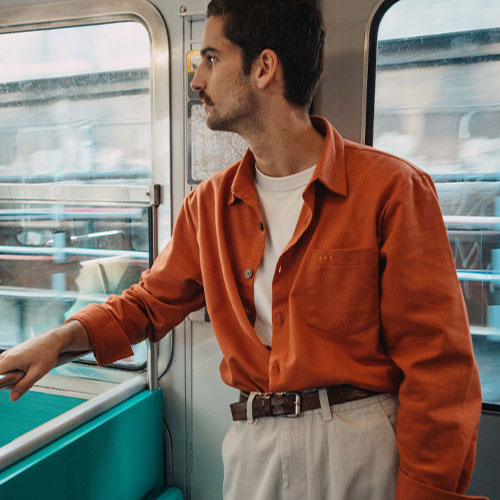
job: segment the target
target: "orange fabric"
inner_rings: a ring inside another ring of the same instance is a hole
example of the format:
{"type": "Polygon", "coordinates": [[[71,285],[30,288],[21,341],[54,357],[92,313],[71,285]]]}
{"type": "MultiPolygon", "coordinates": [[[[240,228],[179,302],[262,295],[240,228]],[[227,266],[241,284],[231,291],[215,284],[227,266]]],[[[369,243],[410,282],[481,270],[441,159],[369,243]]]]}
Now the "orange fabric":
{"type": "Polygon", "coordinates": [[[92,304],[71,318],[80,320],[87,328],[99,362],[107,364],[131,352],[128,343],[137,343],[147,335],[156,342],[192,311],[206,305],[224,357],[220,370],[225,383],[246,391],[286,391],[335,384],[351,384],[371,390],[399,393],[400,404],[397,433],[401,472],[398,500],[428,499],[428,488],[435,489],[435,498],[450,499],[438,491],[463,493],[470,479],[474,461],[477,428],[481,407],[479,377],[473,354],[465,308],[434,187],[428,175],[403,160],[341,138],[326,120],[313,118],[315,126],[325,137],[324,148],[316,169],[304,193],[305,202],[293,236],[279,260],[273,283],[273,346],[270,352],[258,339],[252,325],[255,317],[253,281],[263,255],[265,234],[259,227],[261,217],[254,182],[254,159],[249,151],[240,163],[208,179],[186,197],[175,224],[172,239],[140,281],[119,297],[115,296],[102,306],[92,304]],[[409,488],[406,476],[416,481],[409,488]]]}

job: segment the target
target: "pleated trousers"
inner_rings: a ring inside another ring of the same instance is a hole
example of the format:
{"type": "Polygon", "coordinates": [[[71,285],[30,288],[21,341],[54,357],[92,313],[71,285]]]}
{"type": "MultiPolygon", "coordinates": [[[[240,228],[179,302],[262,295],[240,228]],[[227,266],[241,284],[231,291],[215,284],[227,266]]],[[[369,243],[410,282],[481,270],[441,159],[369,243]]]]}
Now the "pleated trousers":
{"type": "Polygon", "coordinates": [[[223,441],[222,450],[224,466],[224,500],[394,500],[395,494],[399,457],[396,446],[395,433],[398,405],[397,397],[389,393],[330,406],[323,401],[322,408],[305,412],[297,417],[265,417],[233,422],[223,441]]]}

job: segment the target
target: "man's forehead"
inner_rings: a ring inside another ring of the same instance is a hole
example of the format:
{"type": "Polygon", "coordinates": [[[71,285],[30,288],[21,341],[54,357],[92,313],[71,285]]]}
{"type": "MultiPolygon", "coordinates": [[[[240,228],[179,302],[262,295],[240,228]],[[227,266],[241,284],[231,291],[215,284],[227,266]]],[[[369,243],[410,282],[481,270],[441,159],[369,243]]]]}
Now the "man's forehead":
{"type": "Polygon", "coordinates": [[[202,46],[202,51],[206,52],[210,50],[221,52],[230,50],[237,47],[228,39],[227,39],[224,33],[224,16],[210,16],[207,20],[204,28],[202,46]]]}

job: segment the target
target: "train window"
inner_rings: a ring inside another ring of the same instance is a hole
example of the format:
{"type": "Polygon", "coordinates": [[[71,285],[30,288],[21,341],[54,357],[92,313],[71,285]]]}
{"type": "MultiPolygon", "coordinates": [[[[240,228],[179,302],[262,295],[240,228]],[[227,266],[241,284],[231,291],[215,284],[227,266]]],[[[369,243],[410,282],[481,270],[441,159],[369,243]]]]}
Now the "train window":
{"type": "MultiPolygon", "coordinates": [[[[119,293],[138,281],[141,273],[149,266],[148,227],[148,209],[140,207],[101,206],[27,203],[17,204],[0,203],[0,344],[2,348],[10,347],[32,336],[63,323],[69,316],[90,302],[104,302],[110,294],[119,293]]],[[[143,345],[134,349],[140,354],[118,363],[122,366],[133,367],[144,364],[146,353],[143,345]]],[[[94,358],[87,356],[87,361],[94,358]]]]}
{"type": "Polygon", "coordinates": [[[0,182],[93,182],[107,180],[132,181],[151,178],[150,88],[150,41],[145,27],[140,22],[121,22],[89,26],[81,26],[1,34],[0,39],[0,106],[2,118],[0,128],[0,182]]]}
{"type": "MultiPolygon", "coordinates": [[[[154,257],[156,237],[153,233],[156,214],[152,183],[156,149],[152,131],[162,114],[152,109],[154,74],[157,69],[151,40],[161,35],[150,33],[142,14],[140,22],[131,13],[107,15],[101,24],[95,16],[84,22],[54,20],[37,27],[0,33],[0,223],[0,349],[10,347],[27,338],[59,324],[89,302],[103,302],[111,294],[118,294],[137,281],[154,257]]],[[[146,365],[146,345],[134,346],[134,357],[115,363],[122,367],[137,369],[146,365]]],[[[166,85],[161,92],[169,92],[166,85]]]]}
{"type": "Polygon", "coordinates": [[[371,94],[369,98],[367,141],[373,140],[373,146],[406,158],[430,173],[435,182],[470,320],[472,338],[481,376],[484,402],[490,404],[500,404],[500,257],[500,76],[500,3],[487,0],[393,0],[384,3],[374,19],[371,35],[371,94]]]}

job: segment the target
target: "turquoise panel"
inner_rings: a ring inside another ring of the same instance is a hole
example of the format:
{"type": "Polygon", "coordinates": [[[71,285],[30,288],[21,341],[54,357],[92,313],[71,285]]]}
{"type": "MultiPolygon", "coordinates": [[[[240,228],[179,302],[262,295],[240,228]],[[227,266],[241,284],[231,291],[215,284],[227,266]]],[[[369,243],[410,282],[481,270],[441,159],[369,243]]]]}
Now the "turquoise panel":
{"type": "Polygon", "coordinates": [[[81,403],[83,399],[32,392],[26,393],[21,399],[14,403],[9,400],[9,391],[0,391],[0,446],[7,444],[12,440],[81,403]]]}
{"type": "Polygon", "coordinates": [[[144,391],[89,422],[0,473],[0,499],[16,500],[138,500],[161,488],[163,481],[162,395],[160,391],[152,392],[144,391]]]}
{"type": "Polygon", "coordinates": [[[183,500],[183,496],[181,491],[179,489],[171,487],[161,495],[157,497],[157,499],[155,500],[183,500]]]}

